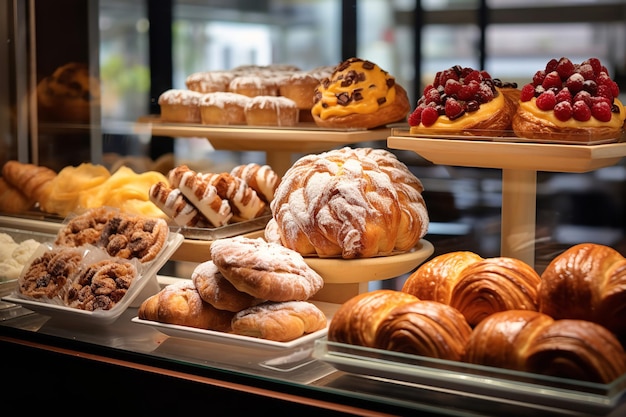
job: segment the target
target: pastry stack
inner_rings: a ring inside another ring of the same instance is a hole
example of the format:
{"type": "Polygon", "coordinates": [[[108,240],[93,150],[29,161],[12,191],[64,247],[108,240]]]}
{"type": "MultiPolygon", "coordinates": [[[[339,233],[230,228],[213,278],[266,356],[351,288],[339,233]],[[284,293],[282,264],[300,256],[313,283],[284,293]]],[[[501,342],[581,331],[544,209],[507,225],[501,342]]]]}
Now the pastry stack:
{"type": "Polygon", "coordinates": [[[421,266],[408,277],[401,291],[379,290],[358,295],[344,303],[335,314],[329,326],[328,338],[332,341],[488,366],[603,383],[608,383],[626,373],[626,355],[622,343],[626,340],[625,315],[626,309],[625,276],[626,259],[612,248],[603,245],[584,243],[572,247],[555,258],[540,276],[531,267],[516,259],[501,257],[484,259],[471,252],[453,252],[437,256],[421,266]]]}
{"type": "Polygon", "coordinates": [[[264,214],[267,206],[272,199],[280,178],[269,166],[251,163],[237,166],[231,172],[215,173],[202,173],[194,171],[185,165],[177,166],[168,173],[167,180],[154,183],[149,190],[149,199],[178,226],[208,228],[220,227],[232,222],[239,222],[254,219],[264,214]]]}
{"type": "Polygon", "coordinates": [[[209,330],[220,331],[281,342],[286,342],[316,331],[324,329],[327,325],[327,318],[319,308],[308,300],[323,287],[323,279],[307,265],[303,258],[296,252],[277,244],[267,242],[260,238],[255,239],[240,236],[215,240],[210,247],[211,259],[200,264],[194,269],[191,280],[183,280],[167,286],[158,293],[145,300],[139,308],[138,317],[142,319],[209,330]]]}

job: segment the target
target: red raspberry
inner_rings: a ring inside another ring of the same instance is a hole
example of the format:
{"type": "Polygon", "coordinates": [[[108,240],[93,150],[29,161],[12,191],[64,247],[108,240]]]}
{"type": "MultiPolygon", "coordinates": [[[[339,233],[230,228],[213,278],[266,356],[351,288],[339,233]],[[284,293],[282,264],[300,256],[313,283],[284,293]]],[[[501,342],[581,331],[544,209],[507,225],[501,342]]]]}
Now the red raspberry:
{"type": "Polygon", "coordinates": [[[419,106],[409,115],[408,120],[408,122],[410,126],[417,126],[420,124],[421,120],[421,114],[424,108],[419,106]]]}
{"type": "Polygon", "coordinates": [[[479,88],[477,93],[476,94],[476,98],[477,96],[479,102],[482,103],[487,103],[491,101],[494,97],[494,93],[490,86],[485,83],[481,83],[483,84],[479,84],[479,88]]]}
{"type": "Polygon", "coordinates": [[[439,81],[442,74],[441,70],[440,72],[439,70],[435,75],[433,83],[433,85],[439,85],[440,83],[439,81]]]}
{"type": "Polygon", "coordinates": [[[480,83],[482,80],[481,74],[479,71],[475,70],[471,72],[464,78],[463,82],[468,85],[471,81],[475,81],[480,83]]]}
{"type": "Polygon", "coordinates": [[[425,86],[423,91],[422,93],[425,97],[429,91],[435,88],[433,84],[429,84],[425,86]]]}
{"type": "Polygon", "coordinates": [[[482,79],[492,79],[491,75],[488,72],[484,70],[483,70],[481,71],[480,72],[480,73],[482,77],[482,79]]]}
{"type": "Polygon", "coordinates": [[[601,84],[600,86],[599,84],[596,94],[598,96],[607,98],[612,104],[613,99],[614,99],[611,87],[605,84],[601,84]]]}
{"type": "Polygon", "coordinates": [[[556,70],[560,76],[563,80],[567,79],[571,74],[573,74],[575,68],[573,63],[567,58],[566,57],[562,57],[559,61],[557,65],[556,70]]]}
{"type": "Polygon", "coordinates": [[[554,71],[548,73],[547,74],[542,83],[542,85],[546,90],[550,88],[556,88],[560,89],[562,86],[562,82],[558,72],[554,71]]]}
{"type": "Polygon", "coordinates": [[[546,76],[546,72],[544,70],[540,70],[536,72],[533,77],[533,85],[536,86],[541,85],[546,76]]]}
{"type": "Polygon", "coordinates": [[[460,79],[463,78],[465,78],[470,73],[475,70],[474,69],[470,67],[466,67],[462,68],[459,75],[460,79]]]}
{"type": "Polygon", "coordinates": [[[555,98],[557,103],[563,102],[567,102],[571,104],[572,100],[572,96],[568,88],[564,87],[562,90],[557,93],[555,98]]]}
{"type": "Polygon", "coordinates": [[[551,90],[548,90],[541,94],[537,97],[536,102],[537,107],[541,110],[548,111],[553,109],[556,103],[555,93],[551,90]]]}
{"type": "Polygon", "coordinates": [[[574,73],[567,79],[565,84],[572,94],[575,94],[583,89],[583,84],[585,80],[583,76],[579,73],[574,73]]]}
{"type": "Polygon", "coordinates": [[[434,107],[428,106],[426,107],[425,107],[421,113],[421,122],[425,127],[431,126],[435,123],[439,116],[439,115],[437,111],[434,107]]]}
{"type": "Polygon", "coordinates": [[[449,98],[445,104],[445,114],[449,119],[453,120],[461,116],[464,112],[463,106],[459,102],[453,98],[449,98]]]}
{"type": "Polygon", "coordinates": [[[459,76],[456,71],[452,68],[450,68],[443,71],[438,81],[437,87],[439,85],[445,86],[446,82],[450,79],[456,80],[457,81],[459,80],[459,76]]]}
{"type": "Polygon", "coordinates": [[[425,94],[426,100],[426,104],[432,103],[436,103],[437,104],[441,103],[441,97],[439,92],[436,88],[432,88],[425,94]]]}
{"type": "Polygon", "coordinates": [[[591,65],[591,66],[593,70],[596,75],[600,73],[602,70],[603,65],[602,67],[601,61],[597,58],[590,58],[582,62],[583,65],[587,64],[591,65]]]}
{"type": "Polygon", "coordinates": [[[558,103],[554,107],[554,113],[556,118],[561,121],[567,121],[572,117],[573,113],[573,108],[569,101],[563,101],[558,103]]]}
{"type": "Polygon", "coordinates": [[[575,94],[574,99],[573,97],[573,102],[582,101],[590,107],[592,103],[591,102],[591,95],[586,91],[582,90],[575,94]]]}
{"type": "Polygon", "coordinates": [[[605,102],[601,101],[593,104],[591,108],[591,115],[595,118],[602,122],[607,122],[611,120],[612,116],[611,110],[611,106],[605,102]]]}
{"type": "Polygon", "coordinates": [[[535,89],[534,85],[532,84],[527,84],[522,87],[520,96],[520,100],[523,102],[529,101],[534,97],[535,89]]]}
{"type": "Polygon", "coordinates": [[[591,111],[589,106],[583,101],[575,101],[573,105],[573,116],[575,120],[583,122],[588,121],[591,117],[591,111]]]}
{"type": "Polygon", "coordinates": [[[578,73],[582,75],[585,80],[594,80],[596,75],[595,74],[593,67],[589,64],[582,64],[578,69],[578,73]]]}
{"type": "Polygon", "coordinates": [[[593,107],[593,105],[600,102],[604,102],[610,106],[612,106],[613,102],[613,100],[611,100],[606,97],[600,95],[596,96],[590,97],[591,107],[593,107]]]}
{"type": "Polygon", "coordinates": [[[447,96],[452,96],[457,94],[460,89],[461,89],[462,85],[459,81],[451,79],[449,79],[446,83],[444,89],[445,94],[449,95],[447,96]]]}
{"type": "Polygon", "coordinates": [[[557,64],[558,66],[558,62],[557,60],[553,58],[547,63],[545,71],[548,73],[553,71],[556,70],[557,64]]]}
{"type": "Polygon", "coordinates": [[[614,97],[618,97],[620,93],[620,90],[618,85],[613,79],[610,85],[612,93],[614,97]]]}
{"type": "Polygon", "coordinates": [[[458,99],[466,101],[471,99],[475,96],[478,91],[480,85],[478,82],[474,81],[470,81],[470,82],[462,87],[459,91],[457,95],[458,99]]]}

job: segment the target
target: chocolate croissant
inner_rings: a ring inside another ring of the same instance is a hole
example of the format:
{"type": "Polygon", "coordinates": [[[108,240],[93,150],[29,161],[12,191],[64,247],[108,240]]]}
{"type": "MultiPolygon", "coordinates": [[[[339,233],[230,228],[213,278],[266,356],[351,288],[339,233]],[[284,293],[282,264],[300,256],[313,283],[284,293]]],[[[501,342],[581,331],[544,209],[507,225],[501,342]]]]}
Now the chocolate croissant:
{"type": "Polygon", "coordinates": [[[440,255],[423,264],[407,278],[401,291],[417,296],[420,300],[432,300],[447,304],[459,310],[465,317],[470,326],[474,327],[484,319],[495,312],[515,309],[536,311],[538,302],[538,288],[541,278],[534,269],[521,260],[506,257],[482,258],[472,252],[458,251],[440,255]]]}
{"type": "Polygon", "coordinates": [[[493,314],[481,322],[473,331],[466,347],[464,361],[470,363],[554,376],[604,383],[609,383],[626,372],[626,355],[623,348],[615,336],[605,328],[595,323],[583,320],[555,320],[543,313],[525,310],[510,310],[493,314]]]}
{"type": "Polygon", "coordinates": [[[542,280],[539,290],[539,311],[549,315],[556,319],[582,319],[599,323],[613,332],[622,340],[626,340],[626,259],[617,251],[607,246],[591,243],[582,243],[571,247],[553,259],[541,275],[542,280]]]}

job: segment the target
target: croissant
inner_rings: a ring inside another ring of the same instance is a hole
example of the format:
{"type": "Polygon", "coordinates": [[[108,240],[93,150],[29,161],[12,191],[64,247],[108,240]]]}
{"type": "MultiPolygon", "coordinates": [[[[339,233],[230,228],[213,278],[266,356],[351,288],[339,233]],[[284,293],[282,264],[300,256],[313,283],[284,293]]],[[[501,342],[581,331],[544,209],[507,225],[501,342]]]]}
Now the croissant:
{"type": "Polygon", "coordinates": [[[417,297],[398,291],[382,289],[356,295],[341,305],[331,320],[328,331],[328,340],[337,342],[369,347],[375,347],[376,333],[381,322],[386,319],[391,310],[403,304],[418,301],[417,297]]]}
{"type": "Polygon", "coordinates": [[[20,213],[30,209],[33,205],[35,203],[16,188],[7,183],[7,181],[0,177],[0,211],[8,213],[20,213]]]}
{"type": "Polygon", "coordinates": [[[438,301],[458,309],[465,317],[468,323],[473,327],[486,317],[496,312],[515,309],[522,310],[538,310],[538,288],[541,278],[534,269],[524,262],[515,258],[497,257],[484,259],[474,253],[465,251],[458,251],[440,255],[423,264],[407,278],[401,291],[416,295],[419,299],[438,301]]]}
{"type": "Polygon", "coordinates": [[[51,182],[57,175],[55,171],[47,167],[26,163],[22,163],[15,160],[8,160],[2,168],[2,176],[8,184],[19,190],[27,197],[31,200],[37,202],[43,199],[46,195],[51,182]]]}
{"type": "Polygon", "coordinates": [[[571,247],[553,259],[542,273],[539,289],[539,311],[558,319],[582,319],[599,323],[613,332],[622,340],[626,339],[626,260],[619,252],[605,245],[590,243],[582,243],[571,247]]]}
{"type": "Polygon", "coordinates": [[[438,302],[417,300],[413,302],[402,304],[392,309],[380,323],[375,338],[375,347],[382,349],[442,359],[459,361],[464,357],[465,347],[473,331],[462,314],[457,310],[447,305],[438,302]]]}
{"type": "Polygon", "coordinates": [[[492,314],[475,327],[467,343],[464,361],[470,363],[567,378],[577,379],[603,383],[609,383],[626,372],[626,352],[613,334],[605,328],[595,323],[583,320],[555,320],[543,313],[525,310],[510,310],[492,314]]]}

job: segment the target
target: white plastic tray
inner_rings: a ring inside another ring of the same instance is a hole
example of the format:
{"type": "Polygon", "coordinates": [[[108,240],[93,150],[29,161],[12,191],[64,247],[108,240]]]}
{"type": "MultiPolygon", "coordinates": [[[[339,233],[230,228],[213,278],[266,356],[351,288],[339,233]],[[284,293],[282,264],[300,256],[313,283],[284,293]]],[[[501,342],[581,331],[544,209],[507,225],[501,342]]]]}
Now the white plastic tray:
{"type": "Polygon", "coordinates": [[[308,334],[288,342],[282,342],[216,331],[199,329],[187,326],[175,325],[140,319],[136,317],[130,321],[139,324],[151,326],[157,330],[169,336],[173,337],[221,343],[233,343],[239,345],[250,345],[256,347],[265,348],[269,347],[274,348],[292,348],[315,340],[324,337],[327,333],[327,328],[308,334]]]}
{"type": "Polygon", "coordinates": [[[23,306],[28,309],[56,319],[63,319],[75,321],[83,321],[94,324],[107,325],[113,323],[129,307],[138,307],[140,303],[151,295],[156,294],[160,289],[157,279],[157,273],[182,243],[184,238],[181,234],[170,232],[166,243],[160,253],[132,283],[126,295],[110,310],[103,310],[87,311],[43,301],[37,301],[22,297],[17,290],[10,295],[1,299],[5,301],[23,306]]]}

